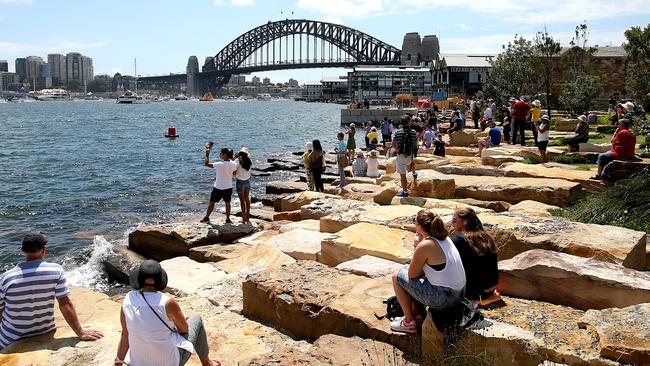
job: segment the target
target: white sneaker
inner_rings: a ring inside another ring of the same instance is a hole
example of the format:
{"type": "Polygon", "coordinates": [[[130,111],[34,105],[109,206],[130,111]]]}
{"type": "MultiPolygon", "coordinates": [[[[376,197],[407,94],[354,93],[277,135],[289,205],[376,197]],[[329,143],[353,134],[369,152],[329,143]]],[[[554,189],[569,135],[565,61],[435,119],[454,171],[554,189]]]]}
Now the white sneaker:
{"type": "Polygon", "coordinates": [[[401,318],[397,318],[396,320],[391,322],[390,325],[391,330],[399,332],[410,333],[416,333],[417,331],[416,325],[416,321],[414,320],[409,323],[405,322],[403,317],[401,318]]]}

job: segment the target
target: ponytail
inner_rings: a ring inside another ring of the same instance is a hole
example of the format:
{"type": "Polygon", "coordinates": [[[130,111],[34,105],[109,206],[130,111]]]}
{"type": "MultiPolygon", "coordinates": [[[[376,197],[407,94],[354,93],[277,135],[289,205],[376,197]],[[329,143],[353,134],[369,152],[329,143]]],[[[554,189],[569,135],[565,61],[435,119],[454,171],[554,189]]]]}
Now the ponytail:
{"type": "Polygon", "coordinates": [[[423,209],[418,212],[416,216],[416,223],[423,227],[426,233],[431,236],[438,240],[445,240],[448,236],[449,232],[445,224],[441,218],[436,214],[429,210],[423,209]]]}
{"type": "Polygon", "coordinates": [[[251,169],[252,163],[251,159],[247,156],[249,155],[243,152],[240,152],[239,155],[239,160],[241,167],[247,171],[248,171],[251,169]]]}

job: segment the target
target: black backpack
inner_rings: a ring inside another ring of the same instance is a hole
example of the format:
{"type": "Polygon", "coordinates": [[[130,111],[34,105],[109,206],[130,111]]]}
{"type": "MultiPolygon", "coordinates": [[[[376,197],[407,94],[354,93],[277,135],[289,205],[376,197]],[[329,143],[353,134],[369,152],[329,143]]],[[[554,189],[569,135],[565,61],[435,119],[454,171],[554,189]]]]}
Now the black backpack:
{"type": "Polygon", "coordinates": [[[411,132],[413,131],[409,128],[404,128],[403,131],[403,137],[401,141],[401,144],[398,145],[398,153],[403,155],[406,156],[411,156],[413,153],[412,149],[413,145],[413,141],[411,132]]]}
{"type": "Polygon", "coordinates": [[[382,302],[387,305],[386,315],[380,316],[374,314],[378,320],[382,320],[386,318],[390,320],[394,320],[396,318],[405,316],[396,296],[393,296],[382,302]]]}

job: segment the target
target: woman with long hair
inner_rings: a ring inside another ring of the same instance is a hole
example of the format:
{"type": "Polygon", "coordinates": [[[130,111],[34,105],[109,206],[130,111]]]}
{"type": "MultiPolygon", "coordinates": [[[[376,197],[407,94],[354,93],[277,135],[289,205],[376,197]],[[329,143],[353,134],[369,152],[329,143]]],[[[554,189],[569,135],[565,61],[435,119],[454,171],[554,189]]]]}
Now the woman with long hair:
{"type": "Polygon", "coordinates": [[[312,150],[309,157],[311,164],[311,170],[313,177],[314,181],[315,191],[320,192],[324,192],[324,187],[321,175],[322,175],[323,171],[325,168],[324,159],[324,155],[320,141],[316,138],[312,143],[312,150]]]}
{"type": "Polygon", "coordinates": [[[481,301],[492,296],[496,288],[498,280],[497,248],[493,238],[485,231],[481,222],[478,216],[474,210],[470,208],[460,208],[454,212],[452,221],[453,233],[451,239],[460,254],[465,271],[467,281],[465,295],[468,299],[481,301]]]}
{"type": "Polygon", "coordinates": [[[463,297],[465,285],[465,274],[460,255],[448,235],[447,227],[441,218],[430,210],[425,209],[418,212],[415,219],[416,231],[413,245],[415,249],[410,264],[405,266],[392,276],[392,280],[396,296],[404,313],[404,317],[390,323],[391,330],[408,333],[416,333],[416,319],[419,314],[419,304],[423,304],[433,310],[445,310],[453,307],[461,303],[463,297]]]}
{"type": "Polygon", "coordinates": [[[236,181],[236,190],[239,197],[242,215],[242,223],[245,224],[249,222],[250,218],[250,192],[251,188],[250,179],[251,175],[250,170],[252,166],[252,162],[249,156],[251,151],[244,146],[236,156],[237,169],[235,173],[236,181]]]}

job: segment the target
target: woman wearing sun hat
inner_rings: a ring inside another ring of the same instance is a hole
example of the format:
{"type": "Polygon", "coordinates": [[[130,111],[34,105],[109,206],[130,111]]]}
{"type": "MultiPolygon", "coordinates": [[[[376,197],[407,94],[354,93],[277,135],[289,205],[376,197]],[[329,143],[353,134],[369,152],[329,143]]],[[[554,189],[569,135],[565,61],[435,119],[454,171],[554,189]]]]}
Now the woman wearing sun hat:
{"type": "Polygon", "coordinates": [[[179,305],[174,298],[162,292],[166,287],[168,279],[167,274],[157,261],[151,260],[146,260],[130,274],[130,283],[134,289],[127,294],[123,302],[120,315],[122,333],[114,365],[147,366],[171,366],[184,365],[195,350],[203,366],[217,366],[221,363],[209,359],[209,350],[206,333],[200,316],[195,314],[186,319],[179,305]]]}
{"type": "Polygon", "coordinates": [[[356,148],[355,134],[356,130],[356,126],[354,123],[350,123],[349,128],[347,128],[345,132],[348,136],[347,144],[346,146],[348,159],[350,162],[354,159],[354,155],[356,148]]]}

